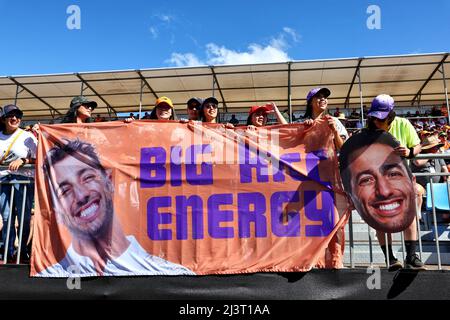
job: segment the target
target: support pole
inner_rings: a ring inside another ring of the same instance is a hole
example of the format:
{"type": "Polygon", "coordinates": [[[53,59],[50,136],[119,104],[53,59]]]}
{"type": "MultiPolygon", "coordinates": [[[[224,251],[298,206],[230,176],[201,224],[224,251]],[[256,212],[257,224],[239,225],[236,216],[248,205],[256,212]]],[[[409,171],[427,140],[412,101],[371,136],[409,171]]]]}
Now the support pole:
{"type": "Polygon", "coordinates": [[[357,74],[359,86],[360,102],[361,115],[361,119],[362,127],[364,127],[366,126],[364,116],[363,100],[362,87],[361,79],[360,74],[360,67],[358,67],[357,74]]]}
{"type": "Polygon", "coordinates": [[[291,84],[291,66],[292,62],[288,62],[288,109],[289,119],[289,123],[292,123],[292,118],[293,120],[292,113],[292,103],[291,84]]]}
{"type": "Polygon", "coordinates": [[[141,80],[140,96],[139,113],[139,121],[141,118],[142,107],[143,93],[143,89],[145,84],[144,83],[142,79],[141,80]]]}
{"type": "Polygon", "coordinates": [[[449,105],[448,90],[446,80],[444,64],[442,64],[441,67],[441,72],[443,76],[444,89],[446,102],[448,122],[449,125],[450,123],[450,114],[449,105]]]}

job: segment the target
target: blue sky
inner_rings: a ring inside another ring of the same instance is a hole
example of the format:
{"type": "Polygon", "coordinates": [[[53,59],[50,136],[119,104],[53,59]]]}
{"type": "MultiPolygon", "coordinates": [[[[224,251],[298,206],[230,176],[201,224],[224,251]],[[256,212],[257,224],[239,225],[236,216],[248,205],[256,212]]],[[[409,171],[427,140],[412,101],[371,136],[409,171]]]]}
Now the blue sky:
{"type": "Polygon", "coordinates": [[[265,0],[190,1],[132,0],[123,1],[91,0],[25,1],[0,0],[0,75],[38,74],[165,67],[205,64],[232,64],[319,59],[440,52],[450,52],[450,0],[401,0],[397,1],[387,0],[340,0],[303,1],[265,0]],[[366,24],[371,15],[366,9],[371,5],[376,5],[380,10],[381,29],[370,30],[366,24]],[[72,15],[66,12],[70,5],[77,5],[80,10],[80,29],[69,30],[66,23],[72,15]]]}

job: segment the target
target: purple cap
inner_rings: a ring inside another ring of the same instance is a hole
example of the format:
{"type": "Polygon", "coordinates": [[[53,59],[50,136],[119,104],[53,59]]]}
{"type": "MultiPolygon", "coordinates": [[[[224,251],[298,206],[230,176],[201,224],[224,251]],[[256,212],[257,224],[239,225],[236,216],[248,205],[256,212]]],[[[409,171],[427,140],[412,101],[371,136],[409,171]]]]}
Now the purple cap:
{"type": "Polygon", "coordinates": [[[326,97],[327,97],[331,94],[330,90],[326,88],[322,88],[318,87],[311,90],[308,94],[306,98],[308,104],[310,101],[316,94],[321,93],[326,97]]]}
{"type": "Polygon", "coordinates": [[[372,101],[370,110],[369,110],[367,115],[373,117],[377,118],[382,120],[386,118],[391,111],[393,110],[394,106],[394,100],[390,95],[384,94],[380,94],[372,101]]]}

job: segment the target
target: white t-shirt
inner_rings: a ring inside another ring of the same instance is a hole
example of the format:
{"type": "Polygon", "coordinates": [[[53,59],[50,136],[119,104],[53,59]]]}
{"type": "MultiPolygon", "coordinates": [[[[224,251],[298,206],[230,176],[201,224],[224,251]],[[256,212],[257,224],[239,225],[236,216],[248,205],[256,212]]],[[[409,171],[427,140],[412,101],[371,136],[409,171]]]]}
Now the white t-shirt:
{"type": "Polygon", "coordinates": [[[335,117],[332,117],[336,125],[336,128],[340,136],[345,136],[345,139],[348,139],[349,137],[348,133],[345,127],[339,119],[335,117]]]}
{"type": "MultiPolygon", "coordinates": [[[[157,256],[151,255],[144,250],[137,241],[134,236],[126,236],[130,244],[126,251],[113,260],[107,260],[102,276],[133,276],[156,275],[194,275],[195,273],[189,269],[181,265],[170,262],[157,256]]],[[[35,275],[37,277],[58,277],[62,278],[73,277],[93,277],[100,276],[96,270],[93,261],[88,257],[79,255],[74,249],[71,244],[64,259],[58,263],[46,269],[35,275]]]]}
{"type": "MultiPolygon", "coordinates": [[[[22,158],[36,158],[37,144],[37,140],[33,134],[29,132],[23,130],[19,128],[14,133],[10,135],[6,135],[2,132],[0,132],[0,159],[2,159],[4,155],[17,135],[21,134],[16,140],[12,146],[5,160],[0,164],[4,166],[7,165],[13,161],[22,158]]],[[[30,169],[21,168],[13,174],[19,174],[34,177],[34,170],[30,169]]],[[[2,170],[0,173],[0,177],[6,176],[11,173],[9,170],[2,170]]]]}

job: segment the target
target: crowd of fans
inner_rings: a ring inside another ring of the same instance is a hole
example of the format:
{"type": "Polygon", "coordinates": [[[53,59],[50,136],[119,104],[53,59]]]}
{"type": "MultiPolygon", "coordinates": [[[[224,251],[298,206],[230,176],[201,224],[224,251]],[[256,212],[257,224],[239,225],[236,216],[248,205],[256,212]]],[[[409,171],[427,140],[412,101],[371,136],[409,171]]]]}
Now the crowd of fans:
{"type": "MultiPolygon", "coordinates": [[[[333,133],[335,146],[338,151],[347,139],[355,132],[363,128],[372,126],[390,132],[402,143],[401,156],[412,159],[420,152],[425,153],[450,152],[450,126],[447,122],[447,108],[434,108],[421,115],[418,110],[413,116],[409,111],[404,117],[398,117],[393,110],[394,102],[390,96],[384,95],[378,96],[374,101],[370,110],[363,109],[364,115],[362,120],[360,114],[355,108],[347,117],[338,107],[333,113],[328,108],[328,96],[332,93],[326,88],[316,88],[311,90],[306,98],[307,104],[305,113],[300,119],[294,118],[295,122],[301,122],[308,126],[313,125],[315,121],[326,121],[333,133]],[[413,143],[406,140],[401,129],[396,133],[391,132],[391,123],[401,126],[410,125],[419,140],[413,143]],[[384,118],[377,118],[374,106],[377,98],[381,108],[386,107],[388,112],[382,112],[384,118]],[[436,117],[431,119],[427,116],[436,117]]],[[[207,123],[224,123],[227,128],[232,128],[238,126],[247,126],[248,130],[255,130],[270,123],[287,124],[286,112],[280,112],[276,104],[272,102],[262,105],[251,106],[248,111],[246,123],[241,123],[233,114],[229,121],[225,122],[219,111],[219,102],[214,96],[203,99],[196,97],[189,99],[186,104],[186,118],[178,118],[176,114],[172,100],[168,97],[161,97],[156,100],[154,107],[150,113],[146,112],[142,119],[161,120],[176,120],[182,122],[196,121],[207,123]]],[[[9,183],[20,176],[20,169],[26,164],[33,163],[36,155],[37,136],[38,126],[28,126],[23,129],[19,128],[23,113],[17,106],[9,105],[3,107],[0,111],[0,122],[2,130],[0,137],[0,151],[3,155],[0,165],[8,167],[1,172],[0,183],[9,183]],[[15,145],[17,133],[26,132],[25,136],[35,143],[19,143],[15,145]],[[16,150],[10,147],[14,145],[16,150]]],[[[83,96],[73,97],[66,115],[62,118],[62,123],[83,123],[108,121],[100,114],[92,115],[98,103],[83,96]]],[[[435,172],[436,168],[443,172],[449,172],[450,164],[443,161],[428,160],[426,161],[413,161],[412,165],[416,172],[435,172]]],[[[7,230],[9,206],[14,206],[15,218],[19,208],[17,201],[11,204],[6,200],[2,200],[0,227],[4,246],[7,230]]],[[[25,210],[25,223],[29,225],[24,230],[23,239],[29,239],[29,227],[32,209],[30,205],[25,210]]],[[[415,243],[418,235],[411,235],[409,252],[415,257],[415,243]]],[[[398,262],[392,253],[384,250],[385,256],[391,266],[398,262]]],[[[7,251],[7,260],[12,261],[16,256],[12,246],[7,251]]],[[[10,244],[15,242],[15,224],[12,223],[10,235],[10,244]]],[[[28,247],[22,246],[23,262],[29,258],[28,247]]],[[[128,122],[136,120],[136,116],[132,113],[123,121],[128,122]]],[[[417,181],[422,188],[419,192],[423,196],[425,184],[417,181]]],[[[8,194],[2,191],[0,199],[8,199],[8,194]]],[[[410,262],[423,266],[422,261],[410,262]]],[[[384,242],[384,236],[379,236],[380,243],[384,242]]],[[[5,248],[1,247],[0,255],[4,254],[5,248]]],[[[438,178],[439,182],[447,177],[438,178]]],[[[33,177],[28,176],[31,182],[33,177]]],[[[5,190],[10,188],[1,188],[5,190]]]]}

